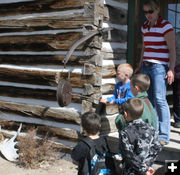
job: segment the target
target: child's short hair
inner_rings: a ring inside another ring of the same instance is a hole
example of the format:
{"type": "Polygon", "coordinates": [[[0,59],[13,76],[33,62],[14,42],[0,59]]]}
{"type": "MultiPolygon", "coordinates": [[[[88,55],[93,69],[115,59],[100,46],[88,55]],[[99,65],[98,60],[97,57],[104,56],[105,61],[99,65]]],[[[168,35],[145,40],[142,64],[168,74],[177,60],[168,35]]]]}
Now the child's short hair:
{"type": "Polygon", "coordinates": [[[143,113],[144,109],[144,106],[142,102],[139,98],[132,98],[128,100],[127,100],[124,105],[123,107],[124,111],[128,113],[128,115],[129,113],[131,117],[134,121],[135,120],[141,117],[143,113]]]}
{"type": "Polygon", "coordinates": [[[118,70],[122,69],[120,70],[124,69],[122,70],[127,74],[128,74],[129,79],[132,75],[133,73],[133,68],[130,64],[126,63],[122,64],[121,64],[117,67],[117,71],[118,70]]]}
{"type": "Polygon", "coordinates": [[[95,135],[100,131],[101,125],[101,117],[97,114],[93,112],[88,112],[84,113],[81,117],[81,124],[84,130],[89,134],[95,135]]]}
{"type": "Polygon", "coordinates": [[[134,88],[135,86],[135,85],[139,87],[141,93],[142,92],[147,91],[149,88],[150,84],[150,80],[149,76],[145,74],[140,73],[138,74],[133,75],[133,77],[131,79],[131,83],[134,88]]]}

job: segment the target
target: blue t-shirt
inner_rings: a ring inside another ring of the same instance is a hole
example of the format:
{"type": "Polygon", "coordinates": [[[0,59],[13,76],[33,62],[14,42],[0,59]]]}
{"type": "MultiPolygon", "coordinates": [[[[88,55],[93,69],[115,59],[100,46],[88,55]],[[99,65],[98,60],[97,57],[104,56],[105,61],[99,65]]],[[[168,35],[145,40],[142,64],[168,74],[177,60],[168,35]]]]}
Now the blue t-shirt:
{"type": "Polygon", "coordinates": [[[134,97],[131,91],[130,84],[130,80],[129,82],[123,85],[122,82],[118,82],[115,86],[115,89],[112,97],[108,97],[107,100],[109,102],[114,101],[115,104],[123,105],[127,100],[133,97],[134,97]]]}

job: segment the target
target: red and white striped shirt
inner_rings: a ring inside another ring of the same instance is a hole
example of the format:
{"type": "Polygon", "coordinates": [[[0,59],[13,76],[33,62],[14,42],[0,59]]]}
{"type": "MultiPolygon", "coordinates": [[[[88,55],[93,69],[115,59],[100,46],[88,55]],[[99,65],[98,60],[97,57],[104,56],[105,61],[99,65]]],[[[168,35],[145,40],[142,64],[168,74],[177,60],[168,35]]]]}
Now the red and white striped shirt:
{"type": "Polygon", "coordinates": [[[150,25],[148,21],[145,22],[142,26],[141,30],[144,37],[144,46],[145,48],[143,57],[143,61],[147,61],[149,62],[168,65],[169,63],[169,51],[164,37],[169,31],[173,31],[174,30],[172,25],[171,24],[171,23],[166,20],[163,20],[162,17],[159,17],[155,25],[152,27],[148,26],[150,25]]]}

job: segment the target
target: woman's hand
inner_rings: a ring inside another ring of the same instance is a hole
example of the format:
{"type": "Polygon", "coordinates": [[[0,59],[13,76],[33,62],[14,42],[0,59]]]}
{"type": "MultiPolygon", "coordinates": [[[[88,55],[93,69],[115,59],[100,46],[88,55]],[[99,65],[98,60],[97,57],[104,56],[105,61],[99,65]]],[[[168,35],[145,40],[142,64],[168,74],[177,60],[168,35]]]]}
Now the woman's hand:
{"type": "Polygon", "coordinates": [[[167,78],[168,84],[171,85],[174,81],[174,72],[171,70],[170,69],[167,73],[165,78],[167,78]]]}

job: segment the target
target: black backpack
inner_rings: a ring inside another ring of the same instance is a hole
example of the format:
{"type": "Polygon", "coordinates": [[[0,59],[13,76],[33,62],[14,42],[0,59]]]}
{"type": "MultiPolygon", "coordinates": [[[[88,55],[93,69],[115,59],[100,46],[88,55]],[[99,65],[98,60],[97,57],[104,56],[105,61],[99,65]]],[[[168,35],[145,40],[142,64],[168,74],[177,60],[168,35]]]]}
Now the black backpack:
{"type": "Polygon", "coordinates": [[[87,137],[81,140],[88,145],[90,150],[89,151],[88,155],[85,159],[82,168],[82,175],[114,175],[116,174],[115,169],[115,161],[112,153],[108,152],[108,148],[107,143],[105,137],[102,137],[100,138],[102,141],[100,145],[96,145],[93,140],[87,137]]]}

